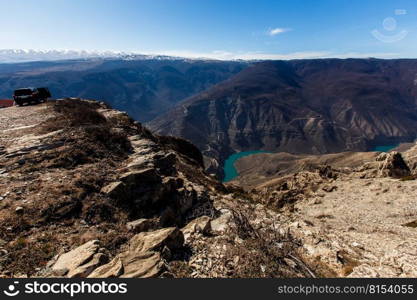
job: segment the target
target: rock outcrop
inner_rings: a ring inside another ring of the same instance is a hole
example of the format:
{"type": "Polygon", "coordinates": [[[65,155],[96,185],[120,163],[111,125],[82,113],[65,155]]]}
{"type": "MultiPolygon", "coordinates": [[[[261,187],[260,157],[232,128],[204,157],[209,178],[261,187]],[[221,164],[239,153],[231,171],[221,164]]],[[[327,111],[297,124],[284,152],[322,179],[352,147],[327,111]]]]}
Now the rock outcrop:
{"type": "Polygon", "coordinates": [[[379,175],[383,177],[403,178],[410,175],[411,173],[410,169],[404,160],[401,154],[397,152],[391,152],[389,153],[384,153],[379,156],[376,160],[382,162],[379,169],[379,175]]]}
{"type": "Polygon", "coordinates": [[[52,271],[57,275],[61,275],[66,276],[71,278],[76,277],[87,277],[93,270],[101,265],[106,262],[108,258],[105,254],[99,252],[100,245],[98,240],[92,240],[66,253],[59,256],[55,262],[52,267],[52,271]]]}
{"type": "Polygon", "coordinates": [[[94,278],[119,277],[137,277],[146,278],[155,277],[161,274],[165,266],[161,252],[172,251],[183,246],[184,238],[182,232],[175,228],[166,228],[155,231],[137,234],[128,243],[129,246],[127,250],[119,254],[110,262],[96,269],[89,277],[94,278]]]}

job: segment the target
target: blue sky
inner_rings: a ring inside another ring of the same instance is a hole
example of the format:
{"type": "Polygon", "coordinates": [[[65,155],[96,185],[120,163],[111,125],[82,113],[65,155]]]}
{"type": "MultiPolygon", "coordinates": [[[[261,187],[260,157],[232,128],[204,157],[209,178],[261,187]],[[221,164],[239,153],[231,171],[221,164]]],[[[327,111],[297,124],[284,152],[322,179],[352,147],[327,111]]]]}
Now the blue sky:
{"type": "Polygon", "coordinates": [[[48,50],[52,49],[93,50],[104,51],[108,50],[154,54],[163,54],[193,57],[206,57],[226,59],[239,58],[271,58],[275,59],[330,57],[417,57],[417,2],[413,0],[394,1],[374,0],[224,0],[125,0],[118,1],[101,0],[0,0],[1,25],[0,30],[0,49],[25,49],[48,50]]]}

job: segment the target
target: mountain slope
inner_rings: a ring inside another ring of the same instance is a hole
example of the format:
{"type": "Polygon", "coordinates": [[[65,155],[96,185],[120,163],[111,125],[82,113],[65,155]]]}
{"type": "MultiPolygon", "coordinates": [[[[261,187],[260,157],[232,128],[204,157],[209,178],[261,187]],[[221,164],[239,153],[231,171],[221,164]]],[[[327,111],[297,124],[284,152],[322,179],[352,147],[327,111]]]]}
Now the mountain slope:
{"type": "Polygon", "coordinates": [[[289,235],[273,232],[273,223],[256,228],[248,221],[262,224],[263,220],[278,217],[277,213],[269,212],[246,199],[243,195],[238,195],[204,172],[201,153],[195,146],[181,139],[154,135],[123,112],[111,109],[103,103],[73,99],[60,101],[52,101],[39,105],[0,109],[0,277],[50,276],[55,277],[288,277],[311,276],[295,251],[297,244],[289,235]],[[282,263],[284,258],[295,262],[291,264],[282,263]],[[284,250],[276,246],[284,244],[284,250]]]}
{"type": "Polygon", "coordinates": [[[159,133],[180,136],[191,141],[201,149],[206,157],[214,158],[213,166],[220,163],[231,153],[248,150],[261,150],[313,154],[346,151],[366,151],[376,145],[413,140],[417,132],[417,89],[416,85],[417,67],[417,60],[337,59],[276,61],[263,62],[252,65],[233,77],[183,102],[166,114],[151,122],[150,127],[159,133]]]}
{"type": "Polygon", "coordinates": [[[55,98],[72,97],[80,97],[90,99],[106,99],[113,107],[128,112],[134,118],[142,122],[151,120],[166,111],[180,101],[208,88],[213,85],[222,81],[237,73],[245,67],[247,63],[214,61],[159,58],[133,59],[92,59],[46,62],[32,62],[17,64],[0,64],[0,98],[10,98],[14,89],[30,86],[48,86],[55,98]]]}
{"type": "MultiPolygon", "coordinates": [[[[417,273],[415,250],[417,237],[415,211],[417,182],[399,154],[379,155],[347,154],[344,160],[342,155],[311,158],[314,162],[344,164],[348,161],[371,161],[356,168],[337,168],[317,166],[288,175],[274,174],[275,178],[259,185],[250,193],[232,185],[224,185],[204,172],[201,154],[195,146],[179,138],[155,135],[120,111],[114,110],[99,102],[72,99],[45,103],[38,105],[0,109],[0,277],[7,277],[178,277],[335,277],[343,276],[362,277],[415,277],[417,273]]],[[[407,151],[407,162],[416,165],[416,148],[407,151]]],[[[276,157],[269,162],[274,165],[280,158],[276,157]]]]}

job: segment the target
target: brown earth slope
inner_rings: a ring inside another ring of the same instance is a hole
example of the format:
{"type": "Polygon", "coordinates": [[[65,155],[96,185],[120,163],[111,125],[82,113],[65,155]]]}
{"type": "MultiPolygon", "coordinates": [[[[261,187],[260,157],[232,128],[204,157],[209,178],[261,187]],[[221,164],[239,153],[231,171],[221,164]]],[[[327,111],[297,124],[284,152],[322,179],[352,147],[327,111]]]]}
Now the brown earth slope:
{"type": "Polygon", "coordinates": [[[374,160],[380,154],[377,152],[342,152],[338,153],[319,155],[299,155],[287,153],[261,153],[241,158],[235,162],[235,167],[239,175],[234,181],[246,189],[250,188],[278,177],[281,177],[290,174],[303,171],[313,170],[322,165],[329,165],[337,169],[361,167],[363,164],[374,160]]]}

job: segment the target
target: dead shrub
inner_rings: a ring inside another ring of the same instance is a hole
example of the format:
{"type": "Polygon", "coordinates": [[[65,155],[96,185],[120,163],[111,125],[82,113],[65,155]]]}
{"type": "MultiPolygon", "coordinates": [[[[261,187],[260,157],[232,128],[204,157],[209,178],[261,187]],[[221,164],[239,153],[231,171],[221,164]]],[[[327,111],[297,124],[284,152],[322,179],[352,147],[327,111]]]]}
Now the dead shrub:
{"type": "Polygon", "coordinates": [[[296,250],[300,245],[298,241],[288,232],[284,234],[279,234],[277,230],[269,227],[258,230],[254,229],[250,223],[248,218],[244,213],[234,211],[233,216],[236,227],[233,232],[243,241],[239,242],[231,241],[227,249],[224,263],[226,269],[229,269],[229,276],[236,278],[269,278],[298,277],[302,276],[311,277],[314,275],[297,255],[296,250]]]}

